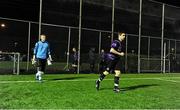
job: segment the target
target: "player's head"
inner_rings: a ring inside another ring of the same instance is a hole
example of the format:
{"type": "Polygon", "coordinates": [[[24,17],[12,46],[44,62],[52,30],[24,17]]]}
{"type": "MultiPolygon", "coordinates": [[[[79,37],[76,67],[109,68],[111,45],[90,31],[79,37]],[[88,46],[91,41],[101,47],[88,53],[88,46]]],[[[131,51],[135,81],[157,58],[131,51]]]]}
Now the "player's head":
{"type": "Polygon", "coordinates": [[[40,39],[42,42],[46,41],[46,35],[40,35],[40,39]]]}
{"type": "Polygon", "coordinates": [[[73,48],[72,51],[75,52],[76,52],[76,48],[73,48]]]}
{"type": "Polygon", "coordinates": [[[123,32],[119,32],[118,34],[118,38],[121,42],[122,41],[125,39],[125,33],[123,32]]]}

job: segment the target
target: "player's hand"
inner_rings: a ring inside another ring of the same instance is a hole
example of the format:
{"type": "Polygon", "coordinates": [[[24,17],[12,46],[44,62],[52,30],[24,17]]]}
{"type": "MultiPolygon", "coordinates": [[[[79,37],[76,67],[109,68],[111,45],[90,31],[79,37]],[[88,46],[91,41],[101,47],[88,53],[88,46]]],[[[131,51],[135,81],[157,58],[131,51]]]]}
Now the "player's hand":
{"type": "Polygon", "coordinates": [[[48,59],[51,61],[53,61],[51,56],[50,54],[48,59]]]}
{"type": "Polygon", "coordinates": [[[32,64],[35,65],[36,63],[36,62],[35,58],[32,58],[32,64]]]}
{"type": "Polygon", "coordinates": [[[32,62],[33,66],[36,62],[35,55],[33,55],[32,62]]]}
{"type": "Polygon", "coordinates": [[[35,58],[32,58],[32,62],[35,62],[35,58]]]}
{"type": "Polygon", "coordinates": [[[124,56],[124,52],[120,52],[119,56],[120,54],[120,56],[124,56]]]}
{"type": "Polygon", "coordinates": [[[52,65],[52,61],[51,63],[50,59],[47,59],[47,63],[48,65],[52,65]]]}

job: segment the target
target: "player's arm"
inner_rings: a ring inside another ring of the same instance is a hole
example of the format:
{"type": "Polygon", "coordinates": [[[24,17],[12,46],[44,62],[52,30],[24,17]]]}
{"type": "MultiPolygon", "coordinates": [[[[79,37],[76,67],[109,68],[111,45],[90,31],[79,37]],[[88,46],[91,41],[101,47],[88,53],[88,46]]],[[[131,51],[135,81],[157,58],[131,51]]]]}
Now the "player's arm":
{"type": "Polygon", "coordinates": [[[48,51],[47,49],[48,53],[48,56],[50,61],[52,61],[51,52],[50,51],[50,47],[48,43],[48,51]]]}
{"type": "Polygon", "coordinates": [[[33,59],[31,60],[35,61],[36,56],[38,47],[38,43],[36,43],[34,49],[33,55],[33,59]]]}
{"type": "Polygon", "coordinates": [[[36,64],[36,56],[38,47],[38,43],[36,43],[34,48],[33,53],[32,63],[33,65],[36,64]]]}
{"type": "Polygon", "coordinates": [[[116,51],[113,47],[112,49],[111,47],[110,52],[120,56],[124,56],[124,52],[120,52],[116,51]]]}

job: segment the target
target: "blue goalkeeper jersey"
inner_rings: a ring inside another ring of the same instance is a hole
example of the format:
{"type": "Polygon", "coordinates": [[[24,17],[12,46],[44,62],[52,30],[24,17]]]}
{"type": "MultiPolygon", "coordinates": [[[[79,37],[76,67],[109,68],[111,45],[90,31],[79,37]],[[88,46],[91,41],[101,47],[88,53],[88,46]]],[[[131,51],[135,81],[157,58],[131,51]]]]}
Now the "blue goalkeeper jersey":
{"type": "Polygon", "coordinates": [[[46,40],[45,42],[40,41],[36,43],[35,46],[34,51],[34,55],[37,57],[35,58],[46,59],[48,58],[48,55],[50,55],[50,49],[49,44],[46,40]]]}

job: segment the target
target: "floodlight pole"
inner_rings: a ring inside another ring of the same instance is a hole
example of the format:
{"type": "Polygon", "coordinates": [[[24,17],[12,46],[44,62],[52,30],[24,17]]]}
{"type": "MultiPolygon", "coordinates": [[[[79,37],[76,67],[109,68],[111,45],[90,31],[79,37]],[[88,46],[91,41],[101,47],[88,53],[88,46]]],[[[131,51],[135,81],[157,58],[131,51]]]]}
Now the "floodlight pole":
{"type": "Polygon", "coordinates": [[[140,54],[141,50],[141,31],[142,17],[142,0],[140,0],[140,4],[139,15],[139,35],[138,48],[138,73],[140,73],[140,56],[141,52],[140,54]]]}
{"type": "Polygon", "coordinates": [[[38,37],[40,41],[41,30],[42,18],[42,0],[40,0],[39,15],[39,36],[38,37]]]}
{"type": "Polygon", "coordinates": [[[77,72],[79,75],[80,69],[80,59],[81,45],[81,36],[82,22],[82,6],[83,0],[80,0],[80,5],[79,18],[79,34],[78,47],[78,67],[77,72]]]}
{"type": "MultiPolygon", "coordinates": [[[[165,8],[165,4],[163,2],[162,9],[162,25],[161,32],[162,30],[161,35],[161,72],[163,72],[163,51],[164,37],[164,22],[165,8]]],[[[164,61],[164,63],[165,63],[165,62],[164,61]]]]}

